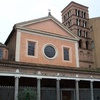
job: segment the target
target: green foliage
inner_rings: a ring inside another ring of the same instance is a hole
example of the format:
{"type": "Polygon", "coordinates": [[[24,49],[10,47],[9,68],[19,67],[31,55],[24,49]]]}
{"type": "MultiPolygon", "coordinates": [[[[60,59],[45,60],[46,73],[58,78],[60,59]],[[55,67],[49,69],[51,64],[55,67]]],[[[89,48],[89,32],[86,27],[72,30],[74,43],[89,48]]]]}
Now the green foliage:
{"type": "Polygon", "coordinates": [[[18,100],[36,100],[36,93],[33,89],[27,88],[23,90],[21,90],[18,94],[18,100]]]}

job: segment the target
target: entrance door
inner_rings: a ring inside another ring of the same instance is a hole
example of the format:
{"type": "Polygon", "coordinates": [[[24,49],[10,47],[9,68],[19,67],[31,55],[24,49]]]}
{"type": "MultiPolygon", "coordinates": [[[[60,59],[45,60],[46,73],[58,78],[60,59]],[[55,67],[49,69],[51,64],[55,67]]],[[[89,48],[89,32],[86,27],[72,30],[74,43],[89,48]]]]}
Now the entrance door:
{"type": "Polygon", "coordinates": [[[73,92],[71,91],[64,91],[66,90],[62,91],[62,100],[73,100],[73,92]]]}

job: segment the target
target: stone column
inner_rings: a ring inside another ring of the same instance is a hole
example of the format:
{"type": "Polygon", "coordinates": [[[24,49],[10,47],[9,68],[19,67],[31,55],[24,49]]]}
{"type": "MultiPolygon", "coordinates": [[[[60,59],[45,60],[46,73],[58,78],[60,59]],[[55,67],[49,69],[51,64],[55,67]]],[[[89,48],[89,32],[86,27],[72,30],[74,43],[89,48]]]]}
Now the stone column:
{"type": "Polygon", "coordinates": [[[93,88],[93,81],[90,81],[90,86],[91,96],[91,100],[94,100],[93,88]]]}
{"type": "Polygon", "coordinates": [[[19,81],[19,77],[15,77],[15,89],[14,100],[18,100],[18,93],[19,81]]]}
{"type": "Polygon", "coordinates": [[[41,98],[41,79],[39,78],[37,78],[37,100],[40,100],[41,98]]]}
{"type": "Polygon", "coordinates": [[[60,79],[57,79],[56,82],[56,90],[57,96],[57,100],[60,100],[60,79]]]}
{"type": "Polygon", "coordinates": [[[76,100],[79,100],[79,80],[76,80],[76,100]]]}

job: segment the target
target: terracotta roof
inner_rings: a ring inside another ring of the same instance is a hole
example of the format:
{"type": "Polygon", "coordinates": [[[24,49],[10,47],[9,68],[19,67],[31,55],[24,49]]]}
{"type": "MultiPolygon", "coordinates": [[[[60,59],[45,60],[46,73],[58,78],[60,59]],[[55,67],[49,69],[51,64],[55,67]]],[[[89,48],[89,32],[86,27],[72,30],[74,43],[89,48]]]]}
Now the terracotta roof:
{"type": "Polygon", "coordinates": [[[72,72],[79,73],[84,73],[91,74],[89,73],[94,74],[99,74],[100,76],[100,69],[92,68],[81,68],[66,66],[67,67],[63,66],[53,65],[43,64],[31,63],[21,62],[9,61],[5,61],[1,60],[0,62],[0,66],[3,67],[8,67],[17,68],[21,68],[25,69],[23,68],[27,69],[31,69],[44,70],[50,70],[48,71],[52,70],[57,71],[69,72],[74,73],[72,72]]]}

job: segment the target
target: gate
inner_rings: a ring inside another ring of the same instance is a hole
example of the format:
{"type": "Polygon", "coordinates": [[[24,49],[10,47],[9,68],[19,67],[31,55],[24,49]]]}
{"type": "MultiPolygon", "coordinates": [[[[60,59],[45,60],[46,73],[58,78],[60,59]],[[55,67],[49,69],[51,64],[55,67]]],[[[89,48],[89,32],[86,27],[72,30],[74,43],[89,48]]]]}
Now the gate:
{"type": "Polygon", "coordinates": [[[0,100],[14,100],[14,87],[12,86],[0,86],[0,100]]]}

